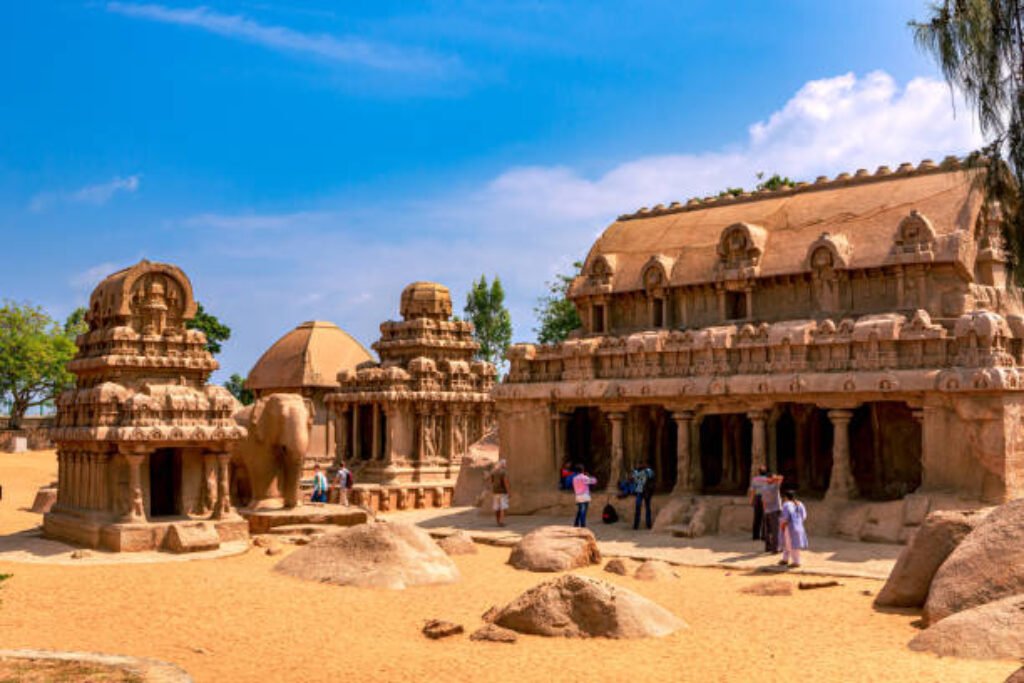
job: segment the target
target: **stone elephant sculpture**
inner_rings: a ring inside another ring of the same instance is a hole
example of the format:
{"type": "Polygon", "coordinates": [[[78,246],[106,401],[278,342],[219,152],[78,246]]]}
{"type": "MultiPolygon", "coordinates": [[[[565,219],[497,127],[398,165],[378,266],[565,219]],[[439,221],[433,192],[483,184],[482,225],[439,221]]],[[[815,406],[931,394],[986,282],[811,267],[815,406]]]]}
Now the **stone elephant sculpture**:
{"type": "Polygon", "coordinates": [[[299,487],[305,454],[308,447],[313,419],[313,403],[297,394],[277,393],[259,399],[253,404],[235,413],[234,420],[249,431],[246,439],[236,445],[231,456],[236,468],[243,467],[248,477],[251,490],[250,509],[266,509],[293,508],[299,503],[299,487]]]}

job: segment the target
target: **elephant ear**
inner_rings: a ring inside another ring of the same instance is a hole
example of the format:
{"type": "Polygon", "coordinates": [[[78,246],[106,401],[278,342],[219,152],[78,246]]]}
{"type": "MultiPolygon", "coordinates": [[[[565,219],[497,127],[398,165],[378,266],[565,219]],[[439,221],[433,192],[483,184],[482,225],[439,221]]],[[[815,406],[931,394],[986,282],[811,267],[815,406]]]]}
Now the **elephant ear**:
{"type": "Polygon", "coordinates": [[[307,428],[310,429],[312,428],[314,422],[315,406],[312,400],[308,398],[303,398],[304,403],[307,411],[307,428]]]}
{"type": "Polygon", "coordinates": [[[262,442],[264,439],[264,426],[261,421],[262,414],[265,409],[267,402],[271,399],[267,398],[259,398],[252,406],[250,432],[254,434],[257,441],[262,442]]]}

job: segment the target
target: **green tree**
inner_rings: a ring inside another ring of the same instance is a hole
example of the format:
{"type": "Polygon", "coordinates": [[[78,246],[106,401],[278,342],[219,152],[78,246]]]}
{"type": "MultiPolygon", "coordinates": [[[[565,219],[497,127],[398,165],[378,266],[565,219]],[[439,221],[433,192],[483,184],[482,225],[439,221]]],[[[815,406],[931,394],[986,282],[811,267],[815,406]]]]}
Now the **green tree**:
{"type": "Polygon", "coordinates": [[[1009,265],[1019,282],[1024,274],[1019,266],[1024,255],[1024,216],[1018,191],[1024,178],[1024,4],[1019,0],[938,0],[930,5],[925,22],[910,22],[917,45],[934,57],[950,87],[961,92],[974,111],[987,144],[983,149],[968,157],[968,166],[987,165],[987,172],[979,176],[986,187],[988,200],[998,202],[1003,216],[1003,236],[1010,261],[1009,265]]]}
{"type": "Polygon", "coordinates": [[[554,344],[565,340],[572,331],[583,326],[575,306],[567,297],[568,290],[572,282],[581,272],[583,265],[582,261],[575,261],[572,275],[557,274],[554,279],[546,283],[548,294],[539,298],[534,311],[540,326],[534,330],[537,334],[538,341],[543,344],[554,344]]]}
{"type": "Polygon", "coordinates": [[[0,402],[8,408],[10,417],[8,428],[18,429],[28,408],[50,404],[59,393],[73,384],[74,378],[65,367],[77,351],[74,343],[65,333],[64,329],[39,307],[7,301],[0,307],[0,402]]]}
{"type": "Polygon", "coordinates": [[[776,172],[766,180],[762,180],[764,173],[760,172],[756,174],[759,182],[755,188],[759,191],[764,190],[775,191],[783,188],[796,186],[796,182],[787,177],[782,176],[776,172]]]}
{"type": "Polygon", "coordinates": [[[222,350],[221,342],[228,340],[231,335],[231,329],[219,321],[217,317],[205,311],[201,303],[197,303],[197,311],[195,317],[186,323],[186,327],[204,332],[207,339],[206,348],[211,354],[216,355],[222,350]]]}
{"type": "Polygon", "coordinates": [[[511,344],[512,328],[510,313],[504,305],[504,292],[499,278],[495,277],[489,287],[486,278],[483,274],[479,281],[473,282],[467,297],[464,312],[466,317],[474,326],[474,335],[480,346],[478,358],[499,365],[503,362],[505,353],[511,344]]]}
{"type": "Polygon", "coordinates": [[[78,307],[69,314],[64,323],[64,334],[74,342],[78,335],[88,332],[88,325],[85,321],[85,316],[88,310],[84,307],[78,307]]]}
{"type": "Polygon", "coordinates": [[[225,388],[240,402],[244,405],[251,405],[254,401],[254,395],[252,391],[245,387],[245,383],[246,379],[234,372],[224,384],[225,388]]]}

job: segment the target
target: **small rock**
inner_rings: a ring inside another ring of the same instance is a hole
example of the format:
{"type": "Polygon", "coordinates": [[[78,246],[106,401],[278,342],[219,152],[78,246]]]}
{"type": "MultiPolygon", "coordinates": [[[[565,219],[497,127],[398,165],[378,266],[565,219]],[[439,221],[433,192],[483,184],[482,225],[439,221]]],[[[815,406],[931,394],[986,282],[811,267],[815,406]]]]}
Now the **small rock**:
{"type": "Polygon", "coordinates": [[[470,534],[463,530],[459,530],[453,534],[439,540],[438,545],[449,555],[455,555],[476,554],[478,550],[470,534]]]}
{"type": "Polygon", "coordinates": [[[619,558],[615,558],[608,561],[604,568],[604,571],[624,576],[628,574],[628,569],[624,561],[619,558]]]}
{"type": "Polygon", "coordinates": [[[72,551],[71,555],[71,559],[84,559],[89,558],[93,555],[90,551],[82,549],[72,551]]]}
{"type": "Polygon", "coordinates": [[[839,581],[830,580],[829,581],[811,582],[805,582],[803,581],[799,582],[798,587],[801,590],[809,590],[832,587],[837,587],[842,585],[839,581]]]}
{"type": "Polygon", "coordinates": [[[199,646],[194,646],[190,648],[194,653],[201,654],[206,655],[204,654],[209,654],[209,650],[203,647],[199,646]]]}
{"type": "Polygon", "coordinates": [[[474,632],[470,636],[470,640],[477,641],[485,641],[505,643],[515,643],[517,640],[517,634],[513,631],[501,627],[491,623],[489,623],[474,632]]]}
{"type": "Polygon", "coordinates": [[[648,581],[664,580],[678,576],[667,563],[659,560],[648,560],[639,566],[633,575],[636,579],[648,581]]]}
{"type": "Polygon", "coordinates": [[[861,595],[870,597],[874,595],[875,594],[871,591],[866,589],[861,591],[861,595]]]}
{"type": "Polygon", "coordinates": [[[433,619],[425,623],[422,630],[423,634],[432,639],[440,639],[465,632],[461,625],[441,620],[433,619]]]}
{"type": "Polygon", "coordinates": [[[788,596],[792,594],[793,588],[791,583],[785,581],[775,580],[761,581],[750,585],[740,589],[740,592],[747,594],[763,596],[788,596]]]}
{"type": "Polygon", "coordinates": [[[489,608],[481,617],[483,621],[489,623],[493,622],[496,617],[499,613],[499,608],[495,605],[489,608]]]}
{"type": "Polygon", "coordinates": [[[1024,667],[1022,667],[1009,676],[1003,683],[1024,683],[1024,667]]]}
{"type": "Polygon", "coordinates": [[[311,542],[311,538],[307,536],[301,536],[303,537],[298,537],[293,540],[293,543],[298,546],[302,546],[307,545],[311,542]]]}
{"type": "Polygon", "coordinates": [[[280,555],[284,550],[278,545],[266,547],[265,554],[269,556],[273,556],[280,555]]]}
{"type": "Polygon", "coordinates": [[[278,543],[277,539],[267,536],[255,536],[252,540],[252,545],[256,547],[270,547],[275,545],[278,543]]]}

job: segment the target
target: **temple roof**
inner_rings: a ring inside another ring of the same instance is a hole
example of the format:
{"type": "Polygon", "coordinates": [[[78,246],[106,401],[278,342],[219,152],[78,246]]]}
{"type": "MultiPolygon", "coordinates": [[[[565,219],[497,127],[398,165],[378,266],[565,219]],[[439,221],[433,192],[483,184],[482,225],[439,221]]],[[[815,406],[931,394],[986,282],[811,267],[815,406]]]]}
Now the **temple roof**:
{"type": "Polygon", "coordinates": [[[250,371],[246,383],[247,388],[254,390],[281,389],[295,389],[303,387],[338,387],[337,376],[340,371],[353,370],[361,363],[374,360],[370,352],[351,336],[332,323],[325,321],[309,321],[303,323],[282,337],[265,352],[250,371]]]}
{"type": "Polygon", "coordinates": [[[745,252],[740,255],[754,277],[768,277],[809,271],[812,248],[828,242],[839,266],[850,269],[877,267],[890,263],[907,217],[934,231],[935,261],[951,261],[963,258],[963,245],[970,243],[982,204],[982,190],[975,181],[977,170],[967,170],[953,157],[938,165],[926,160],[916,168],[904,163],[894,172],[883,166],[873,174],[862,170],[774,191],[699,200],[654,207],[623,216],[606,229],[588,253],[582,276],[574,281],[569,296],[640,290],[651,284],[677,286],[716,282],[730,266],[726,256],[737,243],[745,252]],[[737,230],[741,235],[733,244],[728,241],[737,230]]]}

